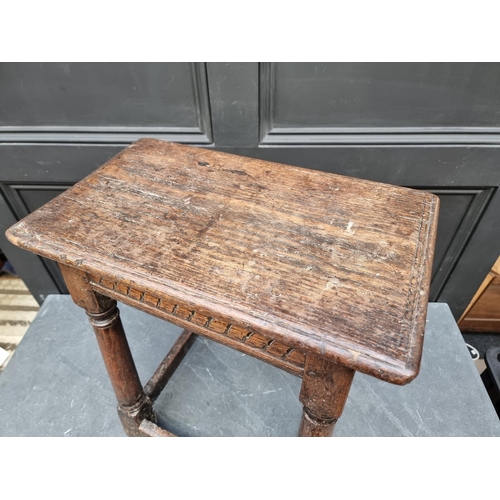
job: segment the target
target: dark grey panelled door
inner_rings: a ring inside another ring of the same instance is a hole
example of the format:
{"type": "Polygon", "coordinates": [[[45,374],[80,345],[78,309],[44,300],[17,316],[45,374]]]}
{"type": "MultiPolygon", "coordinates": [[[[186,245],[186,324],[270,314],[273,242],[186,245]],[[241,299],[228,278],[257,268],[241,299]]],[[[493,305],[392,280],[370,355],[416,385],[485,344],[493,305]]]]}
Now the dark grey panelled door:
{"type": "Polygon", "coordinates": [[[427,190],[437,193],[441,199],[440,223],[434,268],[431,300],[448,302],[456,316],[461,313],[500,252],[500,199],[497,191],[500,181],[500,64],[456,63],[286,63],[24,64],[0,64],[0,128],[1,246],[40,301],[46,294],[66,291],[55,267],[6,243],[3,233],[6,227],[87,174],[133,140],[145,136],[215,148],[234,153],[427,190]]]}

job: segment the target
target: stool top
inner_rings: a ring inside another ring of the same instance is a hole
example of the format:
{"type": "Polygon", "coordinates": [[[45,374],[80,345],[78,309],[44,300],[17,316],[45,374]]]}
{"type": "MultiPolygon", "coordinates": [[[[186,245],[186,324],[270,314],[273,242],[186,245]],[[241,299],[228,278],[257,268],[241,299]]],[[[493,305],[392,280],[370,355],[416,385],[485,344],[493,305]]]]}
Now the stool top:
{"type": "Polygon", "coordinates": [[[315,353],[392,383],[405,384],[418,374],[422,349],[431,269],[437,225],[438,198],[430,193],[144,138],[131,145],[93,173],[9,229],[6,236],[14,244],[45,257],[96,275],[115,278],[144,291],[152,291],[218,317],[222,317],[302,350],[315,353]]]}

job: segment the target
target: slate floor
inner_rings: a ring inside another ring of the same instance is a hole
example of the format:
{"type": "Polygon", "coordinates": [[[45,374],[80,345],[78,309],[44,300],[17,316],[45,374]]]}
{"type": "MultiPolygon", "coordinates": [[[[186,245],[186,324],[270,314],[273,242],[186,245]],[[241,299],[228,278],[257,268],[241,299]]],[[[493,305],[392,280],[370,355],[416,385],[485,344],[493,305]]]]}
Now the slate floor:
{"type": "MultiPolygon", "coordinates": [[[[69,296],[52,295],[48,297],[6,369],[0,376],[0,436],[124,436],[116,413],[115,398],[94,338],[83,311],[73,304],[69,296]]],[[[500,422],[486,393],[460,333],[446,304],[430,304],[420,376],[407,386],[394,386],[361,374],[356,374],[344,413],[336,428],[335,436],[500,436],[500,422]]],[[[250,357],[205,339],[199,338],[156,403],[160,421],[171,431],[181,436],[296,436],[302,410],[298,399],[300,379],[250,357]]],[[[142,382],[146,382],[180,332],[177,327],[125,306],[121,306],[122,316],[142,382]]]]}

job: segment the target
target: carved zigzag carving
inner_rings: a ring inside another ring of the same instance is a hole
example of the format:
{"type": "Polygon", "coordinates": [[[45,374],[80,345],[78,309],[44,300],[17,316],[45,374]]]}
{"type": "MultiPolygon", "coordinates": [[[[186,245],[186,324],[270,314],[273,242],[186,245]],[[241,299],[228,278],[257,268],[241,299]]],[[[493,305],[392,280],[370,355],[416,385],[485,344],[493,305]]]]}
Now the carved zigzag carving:
{"type": "MultiPolygon", "coordinates": [[[[91,282],[124,297],[150,306],[173,318],[180,318],[208,331],[233,340],[252,348],[259,352],[264,352],[273,357],[284,361],[299,368],[303,368],[305,363],[305,355],[297,350],[277,341],[267,338],[261,334],[253,332],[247,328],[210,316],[205,315],[172,300],[161,298],[119,282],[100,277],[90,276],[91,282]]],[[[256,351],[256,357],[260,357],[256,351]]]]}

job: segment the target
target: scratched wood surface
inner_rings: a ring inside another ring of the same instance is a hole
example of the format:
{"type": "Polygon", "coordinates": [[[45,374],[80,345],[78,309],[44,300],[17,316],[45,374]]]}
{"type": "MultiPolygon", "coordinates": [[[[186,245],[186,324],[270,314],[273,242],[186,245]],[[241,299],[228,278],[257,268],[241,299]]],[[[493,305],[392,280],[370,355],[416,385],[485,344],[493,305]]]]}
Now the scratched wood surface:
{"type": "Polygon", "coordinates": [[[417,376],[421,357],[430,275],[437,226],[438,198],[429,193],[149,139],[134,143],[89,176],[8,230],[8,239],[20,247],[91,274],[120,281],[138,290],[174,300],[177,305],[245,327],[252,332],[283,343],[305,353],[311,352],[388,381],[402,385],[417,376]]]}

